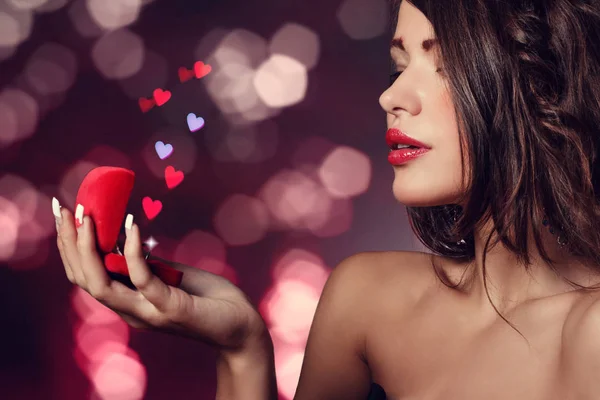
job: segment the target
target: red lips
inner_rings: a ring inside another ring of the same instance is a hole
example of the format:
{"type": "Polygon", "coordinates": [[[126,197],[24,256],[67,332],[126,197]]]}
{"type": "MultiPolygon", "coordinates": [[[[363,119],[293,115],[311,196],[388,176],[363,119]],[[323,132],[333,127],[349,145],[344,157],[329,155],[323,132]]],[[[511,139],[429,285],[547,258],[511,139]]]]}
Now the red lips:
{"type": "Polygon", "coordinates": [[[386,137],[386,141],[389,147],[391,147],[395,144],[403,144],[416,147],[421,148],[431,149],[431,147],[407,135],[400,130],[395,128],[387,129],[386,137]]]}

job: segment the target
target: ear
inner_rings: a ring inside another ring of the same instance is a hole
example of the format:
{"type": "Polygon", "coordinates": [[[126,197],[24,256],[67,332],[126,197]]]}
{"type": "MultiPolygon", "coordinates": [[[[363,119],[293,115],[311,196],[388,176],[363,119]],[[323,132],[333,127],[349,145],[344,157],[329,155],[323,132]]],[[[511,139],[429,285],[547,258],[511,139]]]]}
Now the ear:
{"type": "MultiPolygon", "coordinates": [[[[135,172],[124,168],[103,166],[91,170],[85,177],[81,184],[77,194],[75,207],[80,203],[84,208],[84,215],[90,216],[94,224],[98,247],[102,253],[110,253],[115,247],[121,227],[124,221],[127,205],[134,184],[135,172]]],[[[76,220],[76,226],[81,225],[76,220]]]]}

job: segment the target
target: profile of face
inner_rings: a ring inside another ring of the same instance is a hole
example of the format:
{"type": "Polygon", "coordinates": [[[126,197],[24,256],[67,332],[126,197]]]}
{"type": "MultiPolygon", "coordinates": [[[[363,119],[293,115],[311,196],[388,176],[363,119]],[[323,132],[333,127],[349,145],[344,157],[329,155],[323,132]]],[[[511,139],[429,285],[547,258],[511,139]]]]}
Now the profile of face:
{"type": "Polygon", "coordinates": [[[401,38],[405,51],[398,46],[391,46],[391,56],[397,71],[403,71],[389,88],[382,93],[379,100],[381,106],[387,114],[387,127],[399,129],[411,137],[431,147],[430,151],[401,165],[394,166],[393,195],[401,203],[410,207],[425,207],[449,204],[454,204],[461,190],[462,171],[458,127],[443,70],[439,71],[441,65],[435,54],[436,45],[422,47],[423,40],[435,38],[433,27],[422,11],[404,0],[400,4],[397,27],[393,39],[401,38]]]}

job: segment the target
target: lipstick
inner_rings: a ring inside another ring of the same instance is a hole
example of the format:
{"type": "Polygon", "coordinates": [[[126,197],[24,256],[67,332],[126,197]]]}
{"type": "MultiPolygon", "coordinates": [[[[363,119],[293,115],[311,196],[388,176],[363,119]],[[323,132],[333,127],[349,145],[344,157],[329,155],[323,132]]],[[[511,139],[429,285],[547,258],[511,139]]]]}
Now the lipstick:
{"type": "Polygon", "coordinates": [[[386,137],[386,141],[390,150],[388,157],[388,161],[393,165],[401,165],[424,154],[429,151],[431,147],[409,136],[400,130],[393,128],[387,130],[386,137]]]}

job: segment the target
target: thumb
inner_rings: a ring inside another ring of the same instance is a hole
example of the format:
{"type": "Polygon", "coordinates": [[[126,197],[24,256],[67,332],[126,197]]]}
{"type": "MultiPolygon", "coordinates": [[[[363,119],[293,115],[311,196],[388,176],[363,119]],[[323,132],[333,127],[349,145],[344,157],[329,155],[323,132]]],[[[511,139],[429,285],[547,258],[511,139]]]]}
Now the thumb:
{"type": "Polygon", "coordinates": [[[127,217],[125,225],[126,239],[124,249],[124,254],[127,264],[131,281],[141,294],[161,312],[165,312],[168,306],[171,294],[170,288],[156,276],[152,272],[149,268],[143,255],[139,229],[138,225],[133,223],[133,217],[130,213],[127,217]]]}

